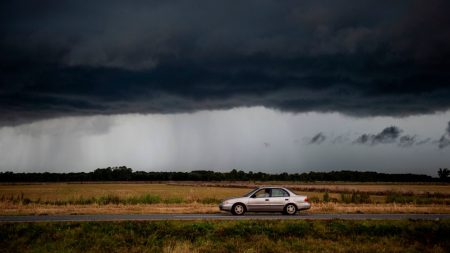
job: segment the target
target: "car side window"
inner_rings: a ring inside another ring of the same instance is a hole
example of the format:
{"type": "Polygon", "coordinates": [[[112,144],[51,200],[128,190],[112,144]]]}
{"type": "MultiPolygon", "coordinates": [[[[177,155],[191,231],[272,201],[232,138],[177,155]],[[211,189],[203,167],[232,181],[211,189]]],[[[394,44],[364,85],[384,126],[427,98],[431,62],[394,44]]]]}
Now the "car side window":
{"type": "Polygon", "coordinates": [[[282,189],[281,189],[276,188],[272,189],[271,193],[271,197],[289,197],[289,195],[286,191],[282,189]]]}
{"type": "Polygon", "coordinates": [[[258,191],[251,197],[258,198],[266,198],[270,196],[270,189],[262,189],[258,191]]]}

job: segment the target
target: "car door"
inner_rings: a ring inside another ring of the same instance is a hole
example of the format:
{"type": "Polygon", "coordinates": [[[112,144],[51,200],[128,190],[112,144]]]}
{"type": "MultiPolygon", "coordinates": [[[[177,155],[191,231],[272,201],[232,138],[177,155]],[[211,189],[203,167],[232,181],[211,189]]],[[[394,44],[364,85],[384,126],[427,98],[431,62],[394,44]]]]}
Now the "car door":
{"type": "Polygon", "coordinates": [[[248,201],[247,206],[248,211],[270,211],[271,208],[270,203],[270,189],[262,189],[251,195],[248,201]]]}
{"type": "Polygon", "coordinates": [[[269,203],[270,203],[270,210],[273,211],[283,211],[285,205],[289,202],[289,197],[290,199],[289,193],[283,189],[279,188],[272,188],[271,191],[271,195],[269,203]]]}

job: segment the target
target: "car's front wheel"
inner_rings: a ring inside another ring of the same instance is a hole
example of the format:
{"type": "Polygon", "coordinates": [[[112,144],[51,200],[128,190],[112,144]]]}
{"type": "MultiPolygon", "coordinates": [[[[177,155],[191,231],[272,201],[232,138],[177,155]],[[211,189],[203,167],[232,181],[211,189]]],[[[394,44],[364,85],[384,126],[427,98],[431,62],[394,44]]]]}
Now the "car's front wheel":
{"type": "Polygon", "coordinates": [[[232,208],[231,211],[233,215],[243,215],[246,211],[245,206],[243,204],[239,203],[235,204],[232,208]]]}
{"type": "Polygon", "coordinates": [[[297,211],[297,207],[293,204],[289,204],[285,206],[284,213],[290,215],[294,215],[297,211]]]}

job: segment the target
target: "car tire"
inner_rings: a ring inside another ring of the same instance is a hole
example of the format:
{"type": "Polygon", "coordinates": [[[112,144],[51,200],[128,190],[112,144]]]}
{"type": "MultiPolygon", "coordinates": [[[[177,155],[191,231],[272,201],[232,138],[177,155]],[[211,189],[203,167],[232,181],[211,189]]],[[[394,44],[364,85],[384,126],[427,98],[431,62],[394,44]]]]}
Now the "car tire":
{"type": "Polygon", "coordinates": [[[287,204],[284,209],[284,213],[288,215],[295,215],[297,211],[298,211],[296,206],[293,204],[287,204]]]}
{"type": "Polygon", "coordinates": [[[243,215],[246,211],[246,209],[244,205],[240,203],[238,203],[234,205],[233,206],[231,210],[231,213],[234,215],[243,215]]]}

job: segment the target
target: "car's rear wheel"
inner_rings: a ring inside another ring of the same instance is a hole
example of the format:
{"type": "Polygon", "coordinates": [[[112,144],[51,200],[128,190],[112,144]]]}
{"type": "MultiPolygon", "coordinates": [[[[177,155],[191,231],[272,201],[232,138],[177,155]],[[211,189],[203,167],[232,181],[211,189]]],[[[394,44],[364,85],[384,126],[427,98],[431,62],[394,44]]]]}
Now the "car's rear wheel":
{"type": "Polygon", "coordinates": [[[245,206],[243,204],[239,203],[235,204],[232,208],[231,211],[233,215],[243,215],[246,211],[245,206]]]}
{"type": "Polygon", "coordinates": [[[296,214],[297,210],[297,207],[293,204],[289,204],[285,206],[284,213],[289,215],[293,215],[296,214]]]}

